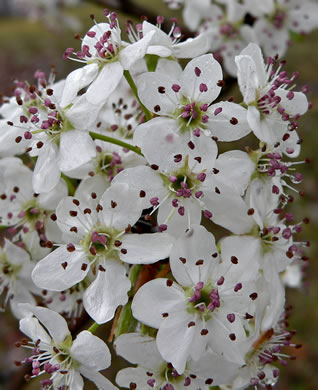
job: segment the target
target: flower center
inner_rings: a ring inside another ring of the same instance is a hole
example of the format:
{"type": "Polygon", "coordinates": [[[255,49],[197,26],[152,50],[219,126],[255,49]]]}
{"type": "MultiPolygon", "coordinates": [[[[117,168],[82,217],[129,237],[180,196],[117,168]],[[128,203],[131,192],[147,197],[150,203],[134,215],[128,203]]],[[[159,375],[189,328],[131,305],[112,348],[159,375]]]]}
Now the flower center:
{"type": "Polygon", "coordinates": [[[103,152],[98,146],[96,151],[101,152],[97,154],[97,166],[96,171],[97,173],[101,173],[107,176],[108,176],[110,181],[120,172],[123,170],[121,158],[117,152],[110,153],[108,152],[103,152]]]}
{"type": "MultiPolygon", "coordinates": [[[[187,102],[186,98],[183,97],[178,108],[175,113],[175,117],[178,119],[179,125],[179,130],[183,133],[190,131],[194,131],[194,135],[199,136],[200,134],[200,129],[206,129],[209,116],[205,114],[209,106],[206,104],[201,104],[197,102],[187,102]]],[[[202,83],[200,86],[200,92],[207,92],[207,85],[202,83]]]]}
{"type": "Polygon", "coordinates": [[[235,38],[239,35],[239,31],[234,25],[227,21],[222,24],[221,25],[219,29],[220,34],[226,39],[231,39],[235,38]]]}
{"type": "Polygon", "coordinates": [[[81,243],[82,246],[88,255],[88,259],[93,262],[99,257],[107,258],[112,251],[117,252],[117,247],[121,245],[120,241],[116,240],[116,237],[119,236],[119,232],[114,230],[114,229],[99,225],[94,227],[93,229],[86,237],[81,243]]]}
{"type": "Polygon", "coordinates": [[[218,289],[213,287],[210,283],[204,283],[200,281],[192,288],[186,291],[186,295],[188,296],[188,301],[187,305],[189,313],[194,314],[194,312],[199,312],[201,317],[202,315],[206,321],[208,320],[213,312],[220,307],[221,303],[219,294],[218,289]]]}
{"type": "Polygon", "coordinates": [[[276,7],[275,11],[273,13],[270,18],[271,21],[275,28],[280,29],[284,27],[285,22],[287,18],[287,11],[284,9],[280,7],[276,7]]]}

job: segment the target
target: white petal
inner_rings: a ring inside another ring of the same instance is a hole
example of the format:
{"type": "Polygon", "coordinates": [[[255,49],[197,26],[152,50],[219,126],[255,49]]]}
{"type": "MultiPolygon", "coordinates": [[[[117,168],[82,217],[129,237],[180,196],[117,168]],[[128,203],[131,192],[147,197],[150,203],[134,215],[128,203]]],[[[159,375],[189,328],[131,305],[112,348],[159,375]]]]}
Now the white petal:
{"type": "Polygon", "coordinates": [[[181,90],[184,96],[187,96],[196,101],[209,104],[217,98],[222,88],[217,85],[218,81],[223,79],[223,75],[221,66],[214,58],[212,54],[206,54],[190,61],[185,68],[180,80],[182,89],[181,90]],[[208,89],[207,92],[200,92],[200,87],[201,83],[206,84],[208,89]],[[198,71],[199,75],[197,76],[198,71]]]}
{"type": "Polygon", "coordinates": [[[130,68],[135,62],[141,59],[145,56],[148,47],[152,38],[155,33],[155,31],[150,31],[148,34],[144,35],[144,37],[136,42],[132,44],[128,45],[128,46],[120,51],[120,61],[122,65],[125,70],[130,68]]]}
{"type": "Polygon", "coordinates": [[[98,372],[88,369],[85,366],[81,366],[79,370],[83,375],[91,381],[95,383],[95,384],[99,390],[118,390],[118,388],[111,383],[108,379],[98,372]]]}
{"type": "Polygon", "coordinates": [[[258,272],[261,255],[261,240],[251,236],[230,236],[225,238],[221,242],[221,254],[223,266],[227,271],[231,266],[233,269],[233,273],[231,272],[226,275],[226,279],[234,277],[233,283],[235,283],[239,280],[242,282],[256,280],[258,272]],[[232,264],[231,259],[234,255],[238,259],[238,264],[232,264]]]}
{"type": "Polygon", "coordinates": [[[176,132],[176,121],[165,117],[157,117],[147,122],[140,125],[136,130],[134,140],[140,146],[145,157],[149,164],[157,164],[161,170],[171,171],[175,169],[176,165],[173,158],[177,149],[180,154],[184,151],[185,147],[182,143],[182,139],[176,132]]]}
{"type": "Polygon", "coordinates": [[[255,170],[255,165],[249,157],[247,153],[237,150],[234,150],[220,154],[216,161],[215,168],[219,170],[219,173],[215,176],[217,183],[221,183],[229,186],[235,190],[239,195],[243,195],[250,181],[251,176],[255,170]]]}
{"type": "MultiPolygon", "coordinates": [[[[72,372],[71,376],[70,385],[70,390],[82,390],[84,385],[84,382],[82,377],[78,371],[73,369],[70,371],[72,372]]],[[[54,383],[57,380],[54,380],[55,378],[53,377],[53,385],[56,389],[60,382],[54,383]]]]}
{"type": "Polygon", "coordinates": [[[245,203],[240,196],[234,193],[232,189],[224,186],[219,186],[220,194],[204,191],[204,202],[207,210],[209,210],[213,215],[212,220],[217,224],[222,226],[236,234],[240,234],[249,232],[253,225],[253,220],[247,213],[247,208],[245,203]]]}
{"type": "Polygon", "coordinates": [[[240,365],[226,360],[220,353],[220,355],[216,354],[209,350],[203,354],[201,359],[197,361],[190,361],[188,364],[188,368],[199,376],[206,378],[213,378],[213,386],[221,385],[227,383],[232,383],[233,379],[237,375],[240,365]]]}
{"type": "Polygon", "coordinates": [[[309,33],[314,29],[318,27],[318,4],[316,4],[312,1],[305,1],[301,4],[297,4],[294,9],[291,10],[289,17],[288,23],[290,30],[295,31],[301,33],[309,33]]]}
{"type": "Polygon", "coordinates": [[[11,263],[15,265],[22,265],[30,262],[30,257],[28,253],[23,249],[12,243],[6,238],[5,237],[5,241],[4,250],[9,261],[11,263]]]}
{"type": "Polygon", "coordinates": [[[139,193],[137,190],[129,188],[128,184],[120,183],[115,183],[105,191],[99,203],[102,205],[103,209],[100,213],[100,219],[102,219],[106,226],[111,226],[117,230],[122,231],[129,225],[133,226],[141,215],[142,209],[142,201],[139,193]]]}
{"type": "Polygon", "coordinates": [[[100,199],[101,197],[109,186],[109,182],[104,178],[106,177],[102,174],[96,174],[92,177],[87,177],[82,180],[76,190],[76,197],[83,199],[85,203],[93,201],[91,195],[93,192],[97,195],[96,199],[100,199]]]}
{"type": "Polygon", "coordinates": [[[119,305],[123,305],[127,302],[128,298],[127,292],[129,291],[131,284],[126,275],[126,271],[124,266],[115,260],[108,259],[108,260],[99,263],[104,267],[105,271],[98,271],[96,279],[94,281],[86,290],[83,297],[83,301],[84,307],[87,312],[97,323],[102,324],[112,319],[116,309],[119,305]]]}
{"type": "Polygon", "coordinates": [[[120,251],[119,255],[122,261],[133,264],[149,264],[169,257],[173,243],[173,238],[169,234],[165,233],[151,233],[149,234],[145,233],[143,234],[126,234],[122,239],[122,244],[121,248],[125,248],[127,251],[126,255],[121,252],[120,251]]]}
{"type": "Polygon", "coordinates": [[[135,318],[149,326],[156,328],[158,328],[163,320],[162,313],[169,313],[180,310],[186,309],[186,301],[183,290],[174,282],[171,287],[167,285],[168,279],[162,279],[155,279],[143,285],[137,292],[134,297],[132,304],[132,311],[135,318]]]}
{"type": "Polygon", "coordinates": [[[197,200],[191,198],[182,200],[182,203],[179,204],[185,208],[184,216],[180,215],[176,208],[171,205],[171,201],[173,198],[171,197],[159,207],[157,219],[158,225],[165,224],[168,226],[167,232],[173,236],[178,237],[184,233],[192,224],[200,224],[201,218],[201,206],[197,200]]]}
{"type": "Polygon", "coordinates": [[[19,155],[24,153],[26,148],[30,145],[29,141],[25,140],[23,136],[23,130],[20,128],[8,125],[7,123],[8,119],[4,120],[0,119],[0,154],[1,158],[15,155],[19,155]],[[21,142],[17,143],[15,140],[17,136],[22,136],[21,142]]]}
{"type": "Polygon", "coordinates": [[[42,342],[50,344],[51,340],[50,336],[48,334],[40,324],[38,320],[36,318],[32,317],[27,317],[20,320],[19,327],[20,331],[27,335],[33,341],[37,341],[39,338],[42,342]]]}
{"type": "Polygon", "coordinates": [[[79,362],[88,367],[98,371],[106,368],[110,366],[111,362],[111,355],[109,349],[105,343],[99,338],[93,335],[91,332],[85,330],[80,332],[74,341],[70,350],[70,354],[79,362]]]}
{"type": "Polygon", "coordinates": [[[258,110],[255,106],[249,106],[247,112],[247,119],[250,127],[258,139],[272,146],[281,141],[282,136],[288,131],[288,122],[282,121],[279,115],[272,114],[272,115],[261,118],[260,112],[258,110]]]}
{"type": "Polygon", "coordinates": [[[138,386],[136,388],[139,390],[149,390],[149,386],[147,382],[149,378],[146,373],[147,372],[144,368],[140,367],[133,368],[129,367],[121,370],[117,373],[116,378],[116,382],[120,387],[129,388],[130,384],[130,383],[134,383],[138,386]]]}
{"type": "Polygon", "coordinates": [[[59,161],[59,166],[61,171],[66,172],[74,169],[86,163],[96,156],[96,147],[93,140],[87,132],[76,130],[72,130],[61,134],[60,138],[59,161]]]}
{"type": "Polygon", "coordinates": [[[28,305],[28,310],[35,315],[48,331],[51,336],[56,343],[62,343],[66,338],[70,336],[70,333],[66,322],[64,318],[60,315],[54,311],[43,307],[29,305],[25,304],[25,308],[28,305]]]}
{"type": "Polygon", "coordinates": [[[171,88],[173,84],[179,83],[171,78],[170,74],[165,73],[165,74],[157,72],[147,72],[139,76],[137,80],[137,85],[138,95],[143,104],[152,112],[160,113],[160,115],[168,114],[172,114],[176,110],[179,99],[179,95],[175,92],[171,88]],[[159,93],[159,87],[164,87],[165,93],[159,93]],[[159,105],[160,109],[159,112],[156,107],[159,105]]]}
{"type": "Polygon", "coordinates": [[[166,361],[171,362],[172,364],[179,374],[182,374],[185,368],[186,362],[191,350],[192,345],[194,341],[193,339],[196,332],[196,327],[194,326],[188,327],[189,322],[193,320],[193,316],[184,311],[185,312],[173,313],[170,315],[161,323],[157,336],[157,346],[160,353],[166,361]]]}
{"type": "Polygon", "coordinates": [[[97,214],[95,209],[91,209],[91,214],[83,214],[86,207],[91,206],[81,201],[78,207],[74,202],[76,198],[68,196],[62,199],[58,206],[56,210],[57,220],[57,225],[65,235],[75,243],[78,243],[80,239],[85,237],[85,236],[92,228],[97,220],[97,214]],[[76,227],[77,232],[70,231],[71,227],[76,227]],[[77,214],[74,216],[72,215],[77,214]]]}
{"type": "Polygon", "coordinates": [[[116,183],[123,183],[128,185],[132,189],[136,189],[139,193],[142,189],[146,194],[144,198],[142,198],[143,202],[142,206],[144,210],[145,209],[151,207],[150,200],[156,196],[159,197],[162,192],[166,193],[163,183],[162,179],[158,173],[147,166],[141,166],[133,168],[128,168],[120,172],[112,181],[113,185],[116,183]]]}
{"type": "Polygon", "coordinates": [[[229,102],[220,102],[210,106],[208,110],[209,118],[208,126],[212,134],[217,137],[219,141],[232,141],[237,140],[245,136],[250,133],[251,129],[248,123],[247,118],[247,110],[239,105],[235,103],[229,102]],[[232,124],[230,121],[234,119],[233,118],[238,120],[237,124],[232,124]],[[223,110],[215,116],[216,110],[220,108],[223,110]]]}
{"type": "Polygon", "coordinates": [[[160,366],[163,361],[161,356],[157,348],[156,343],[154,338],[149,336],[136,333],[126,333],[128,334],[123,334],[118,337],[114,344],[117,354],[123,357],[127,360],[132,363],[141,365],[146,368],[154,369],[160,366]]]}
{"type": "Polygon", "coordinates": [[[58,149],[57,145],[51,142],[46,142],[43,146],[40,151],[34,170],[33,174],[32,183],[35,193],[48,192],[52,190],[57,184],[59,182],[61,173],[58,167],[58,149]]]}
{"type": "MultiPolygon", "coordinates": [[[[170,77],[174,79],[179,79],[183,70],[181,66],[178,61],[169,59],[161,58],[160,58],[157,65],[156,69],[156,73],[164,73],[169,74],[170,77]]],[[[139,89],[138,92],[139,94],[139,89]]]]}
{"type": "Polygon", "coordinates": [[[99,105],[103,105],[112,92],[116,89],[123,76],[123,68],[120,62],[116,61],[117,62],[109,63],[105,64],[102,69],[99,73],[97,77],[87,90],[86,94],[87,101],[92,104],[99,105]]]}
{"type": "Polygon", "coordinates": [[[265,331],[275,326],[277,322],[281,316],[284,309],[285,301],[285,289],[280,279],[278,274],[273,271],[269,281],[268,289],[270,293],[270,301],[266,309],[266,312],[263,319],[261,327],[262,331],[265,331]]]}
{"type": "Polygon", "coordinates": [[[294,92],[293,91],[294,95],[293,99],[289,100],[287,97],[287,95],[289,91],[281,89],[279,89],[274,93],[277,95],[281,97],[281,99],[280,106],[285,109],[286,113],[290,114],[291,115],[298,115],[296,114],[302,115],[306,113],[308,109],[308,102],[307,98],[305,94],[301,92],[294,92]]]}
{"type": "Polygon", "coordinates": [[[87,65],[82,68],[77,69],[70,73],[66,79],[65,86],[63,91],[62,98],[60,103],[61,107],[65,107],[72,103],[80,90],[89,85],[96,77],[98,73],[98,63],[93,63],[88,65],[87,65]]]}
{"type": "Polygon", "coordinates": [[[258,40],[263,49],[264,54],[268,57],[273,57],[277,55],[282,58],[288,47],[289,37],[289,33],[287,29],[283,28],[279,29],[275,28],[273,24],[262,18],[255,22],[253,28],[256,34],[258,40]]]}
{"type": "Polygon", "coordinates": [[[250,208],[254,209],[253,219],[254,219],[261,229],[263,228],[265,223],[268,216],[269,211],[271,211],[278,207],[279,201],[279,195],[272,192],[272,187],[274,184],[280,188],[281,188],[281,184],[278,180],[274,182],[270,180],[263,180],[255,178],[251,183],[247,192],[247,196],[246,197],[250,208]]]}
{"type": "Polygon", "coordinates": [[[267,80],[266,76],[264,59],[260,47],[254,43],[250,43],[235,59],[238,69],[238,82],[242,93],[245,98],[246,96],[247,102],[244,98],[244,100],[247,104],[251,101],[255,100],[255,90],[256,88],[265,86],[266,80],[267,80]],[[254,98],[251,100],[251,99],[254,94],[254,98]]]}
{"type": "Polygon", "coordinates": [[[86,94],[78,97],[74,100],[74,104],[65,112],[67,118],[75,129],[86,129],[90,130],[90,127],[94,125],[99,113],[101,109],[100,105],[93,104],[87,101],[86,94]]]}
{"type": "Polygon", "coordinates": [[[177,282],[186,287],[195,285],[200,281],[205,282],[209,277],[209,272],[214,262],[215,266],[218,262],[218,252],[215,242],[215,237],[202,226],[196,225],[192,225],[190,229],[178,239],[173,247],[170,260],[171,271],[177,282]],[[198,266],[196,264],[198,260],[203,260],[203,264],[198,266]],[[213,254],[217,254],[217,257],[212,257],[213,254]]]}
{"type": "Polygon", "coordinates": [[[170,48],[160,45],[156,45],[150,44],[147,49],[147,54],[152,55],[157,55],[157,56],[165,58],[166,57],[170,57],[172,54],[172,48],[170,48]]]}
{"type": "Polygon", "coordinates": [[[57,184],[50,192],[46,193],[42,193],[38,196],[37,201],[41,207],[42,207],[48,210],[55,210],[58,204],[61,200],[62,199],[68,195],[68,189],[66,184],[64,180],[60,180],[57,184]]]}
{"type": "Polygon", "coordinates": [[[183,42],[174,45],[173,48],[173,55],[177,58],[193,58],[201,55],[205,53],[209,50],[210,45],[209,38],[206,34],[201,34],[196,37],[192,39],[190,38],[183,42]]]}
{"type": "Polygon", "coordinates": [[[146,21],[144,21],[142,25],[143,34],[145,35],[149,34],[154,31],[156,33],[152,35],[151,45],[157,45],[164,46],[168,47],[168,48],[172,46],[172,42],[168,35],[159,28],[156,26],[146,21]]]}
{"type": "Polygon", "coordinates": [[[191,31],[196,31],[199,26],[199,24],[206,11],[208,10],[210,4],[210,0],[201,0],[198,2],[187,2],[183,10],[183,17],[185,24],[189,27],[191,31]]]}
{"type": "Polygon", "coordinates": [[[83,263],[87,264],[88,260],[86,255],[83,251],[77,250],[71,252],[67,251],[66,247],[59,247],[42,260],[36,264],[32,274],[32,278],[34,282],[38,287],[54,291],[62,291],[67,289],[84,279],[88,272],[90,267],[87,267],[85,271],[81,269],[83,263]],[[65,262],[67,263],[65,268],[65,262]]]}

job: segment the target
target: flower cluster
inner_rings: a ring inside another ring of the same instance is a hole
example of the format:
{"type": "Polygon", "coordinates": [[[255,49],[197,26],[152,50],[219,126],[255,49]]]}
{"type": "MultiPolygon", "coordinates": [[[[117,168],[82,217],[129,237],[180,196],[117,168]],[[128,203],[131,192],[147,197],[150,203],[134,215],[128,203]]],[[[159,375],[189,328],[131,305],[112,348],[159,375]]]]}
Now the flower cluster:
{"type": "MultiPolygon", "coordinates": [[[[279,375],[278,363],[285,364],[288,357],[282,350],[284,346],[295,346],[291,341],[293,333],[286,330],[285,285],[300,286],[302,277],[302,263],[308,259],[302,251],[309,243],[296,241],[306,219],[296,223],[287,207],[291,200],[290,189],[300,193],[296,186],[302,181],[302,174],[296,171],[301,142],[297,133],[299,117],[307,111],[309,104],[304,93],[294,90],[297,73],[287,75],[277,57],[264,59],[260,46],[253,42],[243,49],[241,43],[231,55],[243,102],[222,101],[223,73],[221,65],[209,50],[213,29],[220,31],[219,40],[235,46],[249,2],[222,1],[226,14],[217,6],[202,1],[193,16],[199,23],[203,9],[207,20],[196,38],[181,41],[181,32],[174,22],[168,35],[162,31],[163,17],[157,17],[157,26],[145,21],[134,28],[131,22],[127,23],[128,42],[123,40],[115,12],[104,10],[106,23],[95,23],[83,38],[80,50],[68,48],[63,56],[85,64],[57,82],[53,71],[47,78],[40,70],[35,73],[35,83],[15,81],[14,97],[5,98],[0,110],[0,168],[0,220],[10,234],[0,252],[0,289],[4,308],[9,300],[13,312],[20,321],[20,329],[32,340],[23,339],[17,344],[32,351],[23,362],[32,364],[31,378],[46,374],[40,389],[83,389],[83,376],[94,382],[99,389],[112,390],[117,388],[99,372],[110,365],[111,357],[106,343],[92,334],[97,327],[114,319],[115,351],[134,366],[119,370],[116,385],[135,390],[209,390],[211,386],[234,390],[260,386],[268,388],[276,383],[279,375]],[[95,321],[94,325],[72,337],[65,319],[73,326],[85,312],[95,321]],[[243,151],[232,145],[250,133],[260,143],[256,150],[243,151]],[[217,16],[212,23],[207,16],[211,9],[217,16]],[[227,152],[222,152],[222,142],[231,142],[227,152]],[[179,58],[189,58],[182,68],[179,58]]],[[[294,15],[295,7],[282,1],[267,1],[255,9],[256,25],[272,22],[278,24],[277,9],[294,15]]],[[[185,2],[188,17],[195,2],[185,2]]]]}
{"type": "Polygon", "coordinates": [[[266,0],[262,1],[246,0],[163,0],[172,8],[178,8],[183,6],[183,19],[188,28],[192,31],[206,32],[210,38],[210,49],[219,55],[223,60],[225,68],[231,76],[236,77],[236,70],[234,59],[249,42],[254,42],[261,46],[266,56],[283,56],[292,40],[312,31],[318,27],[318,4],[313,0],[266,0]]]}

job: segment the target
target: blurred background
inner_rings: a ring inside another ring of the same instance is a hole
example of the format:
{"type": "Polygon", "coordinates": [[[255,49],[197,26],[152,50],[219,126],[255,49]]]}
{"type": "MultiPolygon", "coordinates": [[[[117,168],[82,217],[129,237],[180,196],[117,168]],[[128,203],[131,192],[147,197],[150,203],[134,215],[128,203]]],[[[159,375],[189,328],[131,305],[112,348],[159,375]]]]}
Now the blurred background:
{"type": "MultiPolygon", "coordinates": [[[[139,21],[141,16],[148,15],[151,22],[156,15],[162,15],[168,18],[177,15],[181,24],[181,15],[168,9],[161,0],[110,1],[104,0],[89,1],[78,4],[75,0],[64,1],[68,7],[63,8],[61,13],[56,13],[53,8],[47,12],[44,8],[31,13],[24,0],[0,0],[0,93],[7,96],[12,94],[13,79],[33,81],[33,73],[39,69],[48,73],[52,64],[56,66],[57,80],[64,77],[78,65],[70,60],[63,61],[63,52],[68,47],[78,48],[81,44],[72,37],[77,33],[83,36],[92,24],[89,14],[94,14],[98,22],[104,21],[103,10],[106,7],[117,12],[120,20],[124,23],[127,19],[139,21]]],[[[309,85],[308,99],[313,102],[313,107],[300,121],[299,135],[304,141],[300,159],[310,158],[311,162],[299,167],[305,178],[300,187],[305,193],[304,197],[295,196],[295,202],[290,206],[295,215],[295,221],[301,220],[306,216],[310,218],[310,224],[305,226],[298,240],[310,240],[311,246],[307,249],[310,261],[306,270],[303,287],[295,290],[289,289],[287,301],[293,308],[290,320],[290,328],[298,330],[294,341],[303,345],[301,349],[289,351],[298,358],[281,370],[281,376],[276,390],[318,390],[318,380],[316,376],[318,368],[318,249],[318,100],[318,30],[292,44],[285,58],[287,60],[286,69],[290,74],[295,71],[300,71],[298,86],[309,85]]],[[[18,322],[8,311],[0,314],[0,390],[31,390],[40,388],[39,379],[26,384],[23,378],[27,372],[24,367],[16,367],[13,361],[23,359],[22,351],[15,347],[15,342],[21,338],[18,328],[18,322]]],[[[106,340],[110,330],[108,326],[104,325],[95,333],[106,340]]],[[[221,97],[239,95],[235,85],[221,97]]],[[[86,389],[96,388],[88,383],[86,389]]]]}

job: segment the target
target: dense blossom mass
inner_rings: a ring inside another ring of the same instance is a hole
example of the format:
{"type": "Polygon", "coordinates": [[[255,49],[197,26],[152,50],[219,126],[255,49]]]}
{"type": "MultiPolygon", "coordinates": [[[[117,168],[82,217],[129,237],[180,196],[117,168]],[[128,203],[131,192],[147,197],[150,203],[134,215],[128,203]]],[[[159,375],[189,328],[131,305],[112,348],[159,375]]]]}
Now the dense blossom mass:
{"type": "Polygon", "coordinates": [[[81,48],[66,48],[64,58],[76,61],[80,65],[64,79],[56,81],[54,68],[49,76],[40,71],[35,71],[35,82],[15,81],[13,97],[4,97],[0,110],[0,223],[8,232],[0,251],[0,294],[3,311],[8,305],[20,322],[20,329],[27,337],[16,343],[30,352],[22,362],[32,366],[28,379],[41,376],[41,390],[81,390],[86,377],[102,390],[113,390],[118,386],[132,390],[210,390],[212,385],[224,390],[242,390],[249,387],[270,389],[279,379],[279,364],[285,365],[289,357],[283,347],[299,347],[291,342],[293,333],[287,329],[285,287],[301,287],[307,241],[300,241],[298,235],[309,220],[295,221],[288,204],[293,200],[291,190],[302,195],[298,186],[304,177],[296,170],[301,147],[297,121],[311,107],[306,96],[307,88],[297,88],[298,72],[288,75],[280,58],[287,48],[290,33],[303,34],[318,26],[317,4],[312,1],[165,0],[171,8],[183,7],[184,22],[190,30],[199,32],[186,40],[174,18],[169,31],[164,33],[165,19],[158,15],[156,25],[144,20],[140,24],[126,23],[127,41],[123,40],[118,18],[114,12],[104,10],[105,22],[99,22],[91,15],[93,25],[81,40],[81,48]],[[111,365],[111,354],[104,341],[93,335],[98,326],[113,320],[110,341],[114,340],[114,351],[126,360],[126,367],[118,372],[114,384],[100,372],[111,365]],[[229,74],[235,77],[243,100],[225,99],[223,89],[229,74]],[[243,148],[241,139],[249,135],[256,146],[243,148]],[[87,316],[95,322],[80,333],[87,316]]]}

